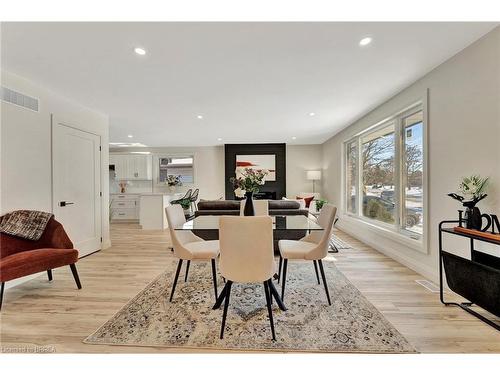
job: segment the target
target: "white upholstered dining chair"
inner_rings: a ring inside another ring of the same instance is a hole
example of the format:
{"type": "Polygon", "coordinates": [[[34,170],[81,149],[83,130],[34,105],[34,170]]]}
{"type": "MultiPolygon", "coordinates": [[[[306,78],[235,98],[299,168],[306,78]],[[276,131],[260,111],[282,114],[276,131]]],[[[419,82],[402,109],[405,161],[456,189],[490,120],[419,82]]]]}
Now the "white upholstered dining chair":
{"type": "Polygon", "coordinates": [[[284,295],[285,289],[288,260],[308,260],[313,261],[319,285],[319,278],[317,264],[319,264],[321,274],[329,306],[331,302],[323,266],[322,259],[327,256],[330,237],[335,216],[337,211],[336,207],[330,204],[326,204],[322,209],[318,218],[318,223],[324,229],[320,231],[313,231],[308,235],[298,241],[294,240],[280,240],[278,244],[280,252],[280,270],[279,274],[282,284],[282,292],[281,299],[284,300],[284,295]],[[281,276],[281,263],[283,260],[283,275],[281,276]]]}
{"type": "Polygon", "coordinates": [[[220,334],[220,338],[223,338],[228,307],[229,305],[231,288],[233,283],[263,283],[271,329],[272,339],[275,340],[275,334],[272,310],[271,279],[275,272],[276,266],[273,251],[273,237],[272,220],[270,216],[253,216],[245,217],[223,216],[220,219],[219,229],[220,251],[219,267],[221,275],[226,279],[226,284],[213,309],[219,308],[224,300],[224,307],[220,334]]]}
{"type": "Polygon", "coordinates": [[[215,298],[217,297],[216,265],[215,261],[219,253],[219,240],[206,241],[196,235],[190,231],[184,230],[176,230],[174,229],[186,222],[182,206],[178,204],[174,204],[165,208],[171,239],[175,255],[179,260],[169,300],[172,301],[182,264],[184,260],[187,260],[185,278],[187,282],[189,267],[192,260],[211,260],[212,274],[215,298]]]}
{"type": "MultiPolygon", "coordinates": [[[[253,200],[254,210],[255,216],[268,216],[269,214],[268,204],[268,200],[253,200]]],[[[246,199],[245,199],[240,202],[240,216],[244,216],[244,209],[246,201],[246,199]]]]}

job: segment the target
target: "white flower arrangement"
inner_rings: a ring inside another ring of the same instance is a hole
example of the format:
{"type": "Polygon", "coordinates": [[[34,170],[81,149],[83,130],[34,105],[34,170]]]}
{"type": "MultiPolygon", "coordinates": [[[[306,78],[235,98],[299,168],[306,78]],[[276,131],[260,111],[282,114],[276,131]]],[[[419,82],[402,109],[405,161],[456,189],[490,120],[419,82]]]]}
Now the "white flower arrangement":
{"type": "Polygon", "coordinates": [[[463,194],[464,200],[469,201],[475,200],[481,197],[484,193],[488,182],[488,178],[482,178],[478,175],[474,175],[472,176],[463,178],[459,186],[459,192],[463,194]]]}

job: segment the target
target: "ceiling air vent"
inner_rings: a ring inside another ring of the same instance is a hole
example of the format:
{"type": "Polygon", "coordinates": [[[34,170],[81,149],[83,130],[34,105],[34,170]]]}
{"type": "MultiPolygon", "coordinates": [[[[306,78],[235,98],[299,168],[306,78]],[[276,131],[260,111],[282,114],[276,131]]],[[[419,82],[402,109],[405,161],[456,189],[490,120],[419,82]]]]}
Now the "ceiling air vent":
{"type": "Polygon", "coordinates": [[[39,104],[38,99],[28,96],[5,87],[1,87],[1,97],[2,101],[26,108],[33,111],[38,112],[39,104]]]}

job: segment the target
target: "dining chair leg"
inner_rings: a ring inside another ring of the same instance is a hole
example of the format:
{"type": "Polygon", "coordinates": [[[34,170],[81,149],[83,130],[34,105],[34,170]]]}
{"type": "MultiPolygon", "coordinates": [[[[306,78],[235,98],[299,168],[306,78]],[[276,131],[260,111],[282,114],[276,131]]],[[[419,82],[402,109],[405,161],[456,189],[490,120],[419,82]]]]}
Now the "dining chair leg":
{"type": "Polygon", "coordinates": [[[1,283],[0,298],[0,310],[1,310],[3,299],[4,290],[5,282],[3,282],[1,283]]]}
{"type": "Polygon", "coordinates": [[[272,283],[271,279],[270,279],[264,282],[264,288],[267,306],[269,319],[270,321],[272,336],[272,341],[276,341],[274,325],[272,310],[272,301],[271,303],[272,298],[271,297],[269,288],[270,288],[269,284],[272,283]]]}
{"type": "Polygon", "coordinates": [[[283,302],[282,301],[277,290],[276,289],[274,283],[271,282],[269,285],[271,295],[277,303],[279,308],[283,311],[286,311],[287,309],[283,302]]]}
{"type": "Polygon", "coordinates": [[[50,269],[47,270],[48,280],[51,281],[53,280],[52,270],[50,269]]]}
{"type": "Polygon", "coordinates": [[[190,260],[187,260],[186,267],[185,277],[184,281],[187,282],[189,269],[190,265],[190,260]]]}
{"type": "Polygon", "coordinates": [[[320,280],[318,271],[317,262],[316,260],[313,260],[314,267],[317,280],[318,285],[320,285],[320,280]]]}
{"type": "Polygon", "coordinates": [[[217,299],[218,295],[217,288],[217,283],[216,268],[216,264],[215,259],[212,259],[211,262],[212,272],[214,291],[215,295],[215,299],[217,299]]]}
{"type": "Polygon", "coordinates": [[[283,259],[280,253],[279,261],[278,278],[278,285],[280,282],[282,267],[283,259]]]}
{"type": "Polygon", "coordinates": [[[169,301],[171,302],[172,301],[175,290],[179,275],[182,266],[183,260],[181,259],[179,259],[177,268],[176,273],[174,278],[174,282],[172,288],[170,297],[169,301]]]}
{"type": "Polygon", "coordinates": [[[283,268],[282,286],[282,292],[281,299],[284,303],[284,296],[286,280],[286,275],[287,269],[288,259],[284,259],[283,268]]]}
{"type": "Polygon", "coordinates": [[[212,308],[214,310],[218,309],[221,305],[225,298],[227,292],[228,284],[226,283],[220,295],[217,297],[216,302],[212,308]]]}
{"type": "Polygon", "coordinates": [[[224,332],[226,320],[227,312],[229,304],[230,298],[230,294],[232,283],[232,281],[228,280],[227,281],[227,291],[226,291],[224,307],[222,321],[220,335],[220,339],[223,339],[224,332]]]}
{"type": "Polygon", "coordinates": [[[331,306],[331,302],[328,287],[326,280],[326,279],[322,262],[322,260],[318,260],[320,270],[323,282],[325,289],[326,294],[329,306],[330,304],[331,306]]]}
{"type": "Polygon", "coordinates": [[[70,268],[74,278],[76,284],[78,289],[80,289],[82,288],[81,284],[77,270],[76,265],[74,264],[70,264],[70,268]]]}

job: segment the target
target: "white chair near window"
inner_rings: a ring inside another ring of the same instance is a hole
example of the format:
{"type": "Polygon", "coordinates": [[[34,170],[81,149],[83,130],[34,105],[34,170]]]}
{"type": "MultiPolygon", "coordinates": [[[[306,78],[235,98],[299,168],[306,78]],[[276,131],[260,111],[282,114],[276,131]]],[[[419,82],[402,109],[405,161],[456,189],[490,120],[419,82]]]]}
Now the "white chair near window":
{"type": "Polygon", "coordinates": [[[179,259],[177,268],[169,300],[172,301],[177,283],[180,271],[184,260],[187,260],[185,278],[187,282],[189,267],[192,260],[210,260],[212,267],[212,273],[215,298],[217,298],[216,263],[215,262],[219,253],[219,240],[206,241],[196,235],[190,231],[177,231],[174,229],[186,222],[184,211],[179,204],[169,206],[165,209],[172,243],[174,251],[174,255],[179,259]]]}
{"type": "Polygon", "coordinates": [[[279,278],[281,277],[282,291],[281,298],[284,302],[284,298],[288,260],[306,260],[313,261],[314,266],[318,283],[320,284],[318,272],[318,263],[328,302],[331,305],[330,297],[322,261],[328,254],[329,242],[333,224],[337,209],[331,204],[324,205],[318,218],[318,222],[323,229],[322,231],[314,231],[300,240],[280,240],[278,244],[280,253],[279,278]],[[281,270],[283,266],[283,276],[281,276],[281,270]]]}
{"type": "MultiPolygon", "coordinates": [[[[268,204],[268,200],[253,200],[253,201],[255,216],[268,216],[269,214],[268,204]]],[[[240,202],[240,216],[244,216],[244,208],[246,203],[246,199],[245,199],[240,202]]]]}
{"type": "Polygon", "coordinates": [[[273,250],[273,236],[272,219],[268,216],[255,216],[245,217],[223,216],[220,219],[219,229],[220,251],[219,267],[221,275],[225,278],[226,284],[212,309],[218,309],[224,300],[224,307],[220,334],[220,338],[223,338],[232,283],[263,283],[272,335],[272,339],[275,340],[275,334],[271,303],[272,299],[272,280],[276,267],[273,250]]]}

